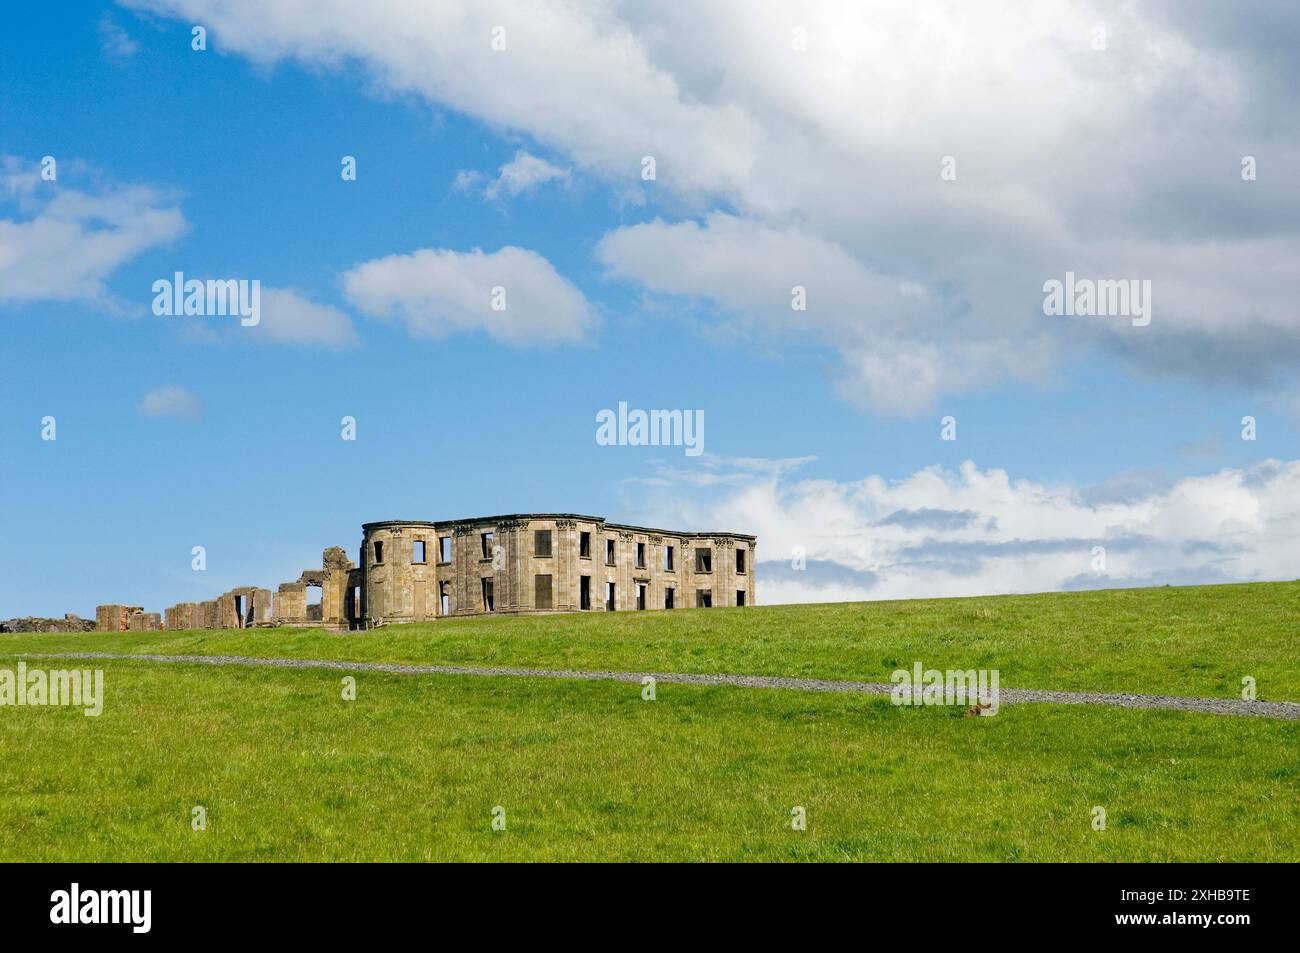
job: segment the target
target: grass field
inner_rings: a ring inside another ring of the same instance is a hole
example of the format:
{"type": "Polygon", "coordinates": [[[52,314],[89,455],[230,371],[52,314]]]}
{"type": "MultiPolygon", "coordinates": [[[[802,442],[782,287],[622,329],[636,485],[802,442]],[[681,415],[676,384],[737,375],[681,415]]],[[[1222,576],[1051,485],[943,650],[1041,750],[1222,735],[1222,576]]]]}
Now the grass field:
{"type": "Polygon", "coordinates": [[[932,668],[998,668],[1003,687],[1109,691],[1238,698],[1244,676],[1255,677],[1260,699],[1300,701],[1300,583],[1265,583],[955,599],[457,620],[391,627],[364,633],[331,634],[317,630],[219,630],[202,632],[0,636],[0,652],[93,650],[185,654],[230,654],[448,664],[495,664],[527,667],[775,675],[887,682],[891,672],[919,660],[932,668]]]}
{"type": "Polygon", "coordinates": [[[991,718],[963,718],[946,709],[904,710],[877,698],[661,685],[655,702],[642,701],[639,685],[498,679],[361,675],[355,702],[341,700],[339,673],[115,663],[106,664],[107,704],[99,719],[54,709],[4,712],[5,758],[0,769],[0,859],[17,859],[892,859],[1078,860],[1295,859],[1300,856],[1300,724],[1166,712],[1014,706],[991,718]],[[208,811],[208,830],[191,830],[191,809],[198,804],[208,811]],[[1091,830],[1091,808],[1107,808],[1107,830],[1091,830]],[[790,828],[794,805],[807,810],[807,831],[790,828]],[[506,831],[491,830],[491,810],[505,807],[506,831]]]}
{"type": "MultiPolygon", "coordinates": [[[[339,672],[111,661],[90,663],[105,670],[105,712],[97,718],[58,708],[0,708],[0,860],[685,859],[726,860],[1300,860],[1300,723],[1180,712],[1032,705],[1005,706],[995,718],[967,718],[950,708],[895,708],[885,698],[659,684],[655,701],[644,701],[636,684],[358,673],[356,701],[342,700],[339,672]],[[190,829],[194,806],[207,809],[207,830],[190,829]],[[1092,830],[1093,806],[1107,809],[1107,829],[1092,830]],[[791,829],[794,806],[806,809],[807,830],[791,829]],[[491,811],[505,808],[506,830],[492,830],[491,811]]],[[[880,680],[918,658],[928,666],[1000,668],[1003,686],[1238,697],[1241,675],[1257,677],[1261,699],[1300,699],[1299,584],[1263,584],[960,600],[446,622],[350,635],[280,631],[0,636],[0,654],[98,649],[805,676],[880,680]]]]}

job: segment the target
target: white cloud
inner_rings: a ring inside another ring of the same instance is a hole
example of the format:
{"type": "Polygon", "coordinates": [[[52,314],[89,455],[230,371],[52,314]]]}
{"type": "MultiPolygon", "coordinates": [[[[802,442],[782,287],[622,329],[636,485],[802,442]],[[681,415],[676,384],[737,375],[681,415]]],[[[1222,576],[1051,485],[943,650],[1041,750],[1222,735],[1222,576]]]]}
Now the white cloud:
{"type": "Polygon", "coordinates": [[[455,333],[481,331],[506,344],[519,345],[581,341],[594,322],[592,310],[580,291],[556,272],[547,260],[533,251],[509,246],[489,254],[476,249],[466,254],[444,249],[423,249],[360,263],[344,275],[345,296],[353,306],[370,317],[399,321],[415,337],[439,338],[455,333]],[[497,288],[504,289],[504,309],[496,310],[493,306],[497,288]]]}
{"type": "Polygon", "coordinates": [[[271,343],[317,345],[333,348],[347,347],[356,344],[357,338],[351,318],[339,309],[311,301],[293,289],[263,288],[261,292],[261,320],[257,326],[238,331],[251,333],[254,337],[271,343]]]}
{"type": "Polygon", "coordinates": [[[725,309],[733,320],[768,335],[812,336],[836,345],[843,361],[837,387],[851,401],[908,415],[928,409],[941,390],[970,390],[1004,376],[1033,377],[1046,365],[1042,323],[1023,322],[1015,337],[961,336],[942,297],[916,282],[878,272],[856,260],[839,245],[791,226],[777,229],[724,213],[712,213],[701,224],[652,222],[620,228],[604,236],[595,253],[613,277],[632,279],[656,293],[707,299],[725,309]],[[802,289],[804,311],[792,307],[795,287],[802,289]]]}
{"type": "MultiPolygon", "coordinates": [[[[497,176],[483,186],[481,194],[491,202],[502,198],[512,198],[548,182],[568,179],[569,171],[520,149],[511,161],[501,166],[497,176]]],[[[456,175],[455,186],[462,190],[477,189],[487,178],[484,174],[471,171],[461,171],[456,175]]]]}
{"type": "Polygon", "coordinates": [[[338,66],[351,59],[364,64],[387,90],[418,94],[502,128],[526,131],[540,142],[561,148],[582,165],[609,175],[639,175],[641,156],[683,154],[700,161],[678,167],[672,177],[680,187],[711,188],[719,181],[741,181],[755,145],[756,126],[739,107],[685,101],[673,76],[649,60],[649,52],[616,4],[575,5],[566,3],[491,0],[470,4],[449,0],[413,4],[399,0],[376,0],[363,8],[347,0],[286,0],[269,8],[259,2],[209,2],[205,0],[130,0],[130,5],[204,22],[219,47],[265,63],[290,58],[312,65],[338,66]],[[492,50],[493,29],[505,28],[506,50],[492,50]]]}
{"type": "Polygon", "coordinates": [[[21,218],[0,218],[0,301],[93,301],[111,304],[105,282],[119,267],[148,250],[170,243],[185,232],[187,224],[178,206],[148,186],[109,185],[89,193],[66,185],[64,179],[82,167],[70,161],[59,163],[57,181],[41,181],[37,164],[5,155],[0,163],[0,201],[15,204],[21,218]]]}
{"type": "Polygon", "coordinates": [[[648,493],[663,493],[643,514],[648,524],[733,529],[757,534],[761,601],[767,603],[951,596],[1146,585],[1294,579],[1300,559],[1300,461],[1276,461],[1168,482],[1157,475],[1126,474],[1124,493],[1014,479],[1002,469],[981,470],[969,460],[956,471],[931,466],[898,481],[870,475],[858,481],[794,480],[791,467],[761,468],[735,461],[714,465],[714,481],[690,480],[690,471],[663,470],[648,493]],[[1105,547],[1105,569],[1094,569],[1094,546],[1105,547]],[[797,550],[802,550],[808,568],[801,572],[790,567],[797,550]]]}
{"type": "Polygon", "coordinates": [[[106,56],[114,60],[125,60],[135,55],[139,51],[139,46],[136,42],[116,21],[110,14],[106,13],[101,16],[99,23],[99,28],[101,40],[101,47],[106,56]]]}
{"type": "MultiPolygon", "coordinates": [[[[251,342],[263,345],[292,346],[340,350],[355,346],[359,340],[352,318],[340,309],[311,300],[295,289],[264,286],[260,287],[259,324],[246,326],[242,325],[242,317],[236,315],[170,316],[154,319],[174,324],[179,335],[195,343],[211,345],[237,345],[251,342]]],[[[224,276],[224,280],[246,280],[238,276],[224,276]]]]}
{"type": "Polygon", "coordinates": [[[1284,171],[1300,163],[1300,135],[1290,121],[1298,79],[1283,38],[1295,35],[1300,12],[1263,5],[1240,15],[1218,5],[1133,4],[1068,0],[937,5],[849,0],[796,7],[776,0],[574,4],[553,0],[403,3],[324,0],[280,3],[144,0],[136,4],[209,24],[220,48],[266,62],[292,58],[316,68],[360,63],[385,91],[413,93],[534,141],[618,189],[652,190],[663,206],[695,214],[726,207],[695,230],[661,222],[616,262],[620,273],[652,288],[672,283],[658,259],[681,261],[711,243],[715,253],[689,270],[694,294],[722,303],[722,318],[766,335],[774,329],[767,274],[807,286],[811,303],[803,328],[841,353],[837,390],[852,401],[889,411],[919,411],[939,393],[965,391],[1044,372],[1058,356],[1098,343],[1155,372],[1246,382],[1295,377],[1300,341],[1290,270],[1300,243],[1300,180],[1284,171]],[[1041,313],[1042,283],[1069,270],[1096,277],[1153,279],[1155,308],[1151,328],[1136,329],[1102,321],[1046,319],[1041,313]],[[1249,153],[1259,160],[1259,180],[1242,182],[1238,162],[1249,153]],[[639,181],[641,157],[656,158],[656,182],[639,181]],[[939,178],[944,156],[956,158],[957,180],[939,178]],[[505,27],[506,50],[491,49],[492,28],[505,27]],[[1093,49],[1096,26],[1106,28],[1105,50],[1093,49]],[[792,278],[784,253],[805,264],[792,278]],[[806,31],[806,49],[796,49],[794,29],[806,31]],[[829,257],[799,258],[820,247],[829,257]]]}
{"type": "Polygon", "coordinates": [[[143,416],[156,418],[161,417],[197,417],[201,412],[201,403],[191,392],[180,386],[164,386],[148,392],[137,406],[137,411],[143,416]]]}

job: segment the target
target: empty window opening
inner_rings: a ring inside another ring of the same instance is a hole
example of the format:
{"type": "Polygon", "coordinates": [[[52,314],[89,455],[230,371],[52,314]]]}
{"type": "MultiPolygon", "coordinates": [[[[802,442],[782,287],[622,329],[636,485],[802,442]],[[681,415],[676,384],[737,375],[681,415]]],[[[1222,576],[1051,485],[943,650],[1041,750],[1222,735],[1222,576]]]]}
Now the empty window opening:
{"type": "Polygon", "coordinates": [[[646,569],[646,543],[637,542],[636,545],[636,568],[646,569]]]}
{"type": "Polygon", "coordinates": [[[534,534],[534,556],[539,557],[550,557],[552,554],[552,532],[549,530],[537,530],[534,534]]]}
{"type": "Polygon", "coordinates": [[[450,599],[447,589],[447,583],[443,582],[439,584],[440,602],[440,615],[447,616],[451,614],[450,599]]]}
{"type": "Polygon", "coordinates": [[[637,584],[636,607],[639,610],[645,610],[647,607],[647,596],[648,586],[645,584],[637,584]]]}
{"type": "Polygon", "coordinates": [[[419,539],[413,541],[412,560],[412,564],[422,564],[426,562],[426,541],[419,539]]]}
{"type": "Polygon", "coordinates": [[[383,541],[377,541],[373,543],[374,561],[377,565],[383,562],[383,541]]]}
{"type": "Polygon", "coordinates": [[[674,571],[674,547],[670,545],[671,546],[665,546],[664,553],[664,571],[674,571]]]}
{"type": "Polygon", "coordinates": [[[695,561],[695,571],[706,573],[711,572],[711,564],[712,550],[708,548],[697,548],[695,552],[696,556],[695,561]]]}
{"type": "Polygon", "coordinates": [[[494,611],[494,580],[487,578],[481,580],[483,611],[488,612],[494,611]]]}
{"type": "Polygon", "coordinates": [[[306,617],[308,621],[319,621],[323,619],[322,610],[323,588],[320,584],[307,584],[305,591],[306,611],[306,617]]]}
{"type": "Polygon", "coordinates": [[[672,588],[666,588],[665,593],[665,609],[674,609],[674,602],[675,590],[672,588]]]}
{"type": "Polygon", "coordinates": [[[611,582],[607,582],[606,591],[606,611],[615,611],[616,608],[615,601],[616,594],[615,583],[611,582]]]}
{"type": "Polygon", "coordinates": [[[615,565],[615,541],[612,539],[606,539],[606,563],[609,565],[615,565]]]}
{"type": "Polygon", "coordinates": [[[580,549],[579,554],[581,558],[591,558],[591,532],[582,532],[580,535],[580,549]]]}
{"type": "Polygon", "coordinates": [[[443,536],[439,538],[439,561],[443,563],[451,563],[451,537],[443,536]]]}
{"type": "Polygon", "coordinates": [[[580,576],[580,597],[579,601],[581,610],[590,610],[591,606],[591,576],[580,576]]]}
{"type": "Polygon", "coordinates": [[[242,595],[236,595],[234,599],[236,619],[236,627],[241,628],[245,628],[251,626],[252,622],[252,616],[249,597],[242,595]]]}
{"type": "Polygon", "coordinates": [[[712,607],[712,595],[711,590],[697,590],[697,608],[705,608],[712,607]]]}
{"type": "Polygon", "coordinates": [[[746,551],[742,549],[738,549],[736,552],[736,572],[742,574],[746,572],[746,551]]]}
{"type": "Polygon", "coordinates": [[[493,556],[493,546],[494,534],[490,532],[480,534],[481,542],[481,548],[482,558],[489,559],[493,556]]]}
{"type": "Polygon", "coordinates": [[[359,622],[362,617],[362,594],[361,586],[355,586],[349,588],[348,599],[348,618],[350,622],[359,622]]]}
{"type": "Polygon", "coordinates": [[[552,576],[548,574],[537,574],[535,578],[535,591],[534,608],[539,609],[553,609],[552,584],[552,576]]]}
{"type": "Polygon", "coordinates": [[[746,606],[746,590],[736,590],[736,606],[746,606]]]}

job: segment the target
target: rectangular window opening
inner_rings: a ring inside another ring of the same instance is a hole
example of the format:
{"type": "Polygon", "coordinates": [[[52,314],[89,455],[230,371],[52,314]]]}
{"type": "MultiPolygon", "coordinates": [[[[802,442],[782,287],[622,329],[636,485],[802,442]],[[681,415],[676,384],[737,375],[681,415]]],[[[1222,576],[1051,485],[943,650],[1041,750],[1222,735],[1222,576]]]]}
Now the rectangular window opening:
{"type": "Polygon", "coordinates": [[[675,590],[672,588],[666,588],[665,593],[665,609],[674,609],[674,600],[675,590]]]}
{"type": "Polygon", "coordinates": [[[323,585],[308,583],[305,590],[306,617],[307,621],[323,621],[323,585]]]}
{"type": "Polygon", "coordinates": [[[419,539],[413,540],[412,559],[412,564],[422,564],[426,562],[426,541],[419,539]]]}
{"type": "Polygon", "coordinates": [[[736,605],[742,607],[746,605],[746,590],[736,590],[736,605]]]}
{"type": "Polygon", "coordinates": [[[489,559],[493,557],[493,549],[494,533],[490,532],[480,533],[481,543],[481,548],[482,558],[489,559]]]}
{"type": "Polygon", "coordinates": [[[443,563],[451,563],[451,537],[447,536],[443,536],[439,538],[439,561],[443,563]]]}
{"type": "Polygon", "coordinates": [[[646,543],[637,542],[636,545],[636,568],[642,569],[646,568],[646,543]]]}
{"type": "Polygon", "coordinates": [[[591,576],[580,576],[580,610],[591,610],[591,576]]]}
{"type": "Polygon", "coordinates": [[[494,581],[489,578],[483,578],[481,582],[483,607],[483,611],[488,612],[494,611],[494,581]]]}
{"type": "Polygon", "coordinates": [[[534,609],[553,609],[552,584],[552,576],[548,574],[536,574],[535,579],[535,590],[534,609]]]}
{"type": "Polygon", "coordinates": [[[615,541],[612,539],[606,539],[606,561],[607,565],[615,565],[615,541]]]}
{"type": "Polygon", "coordinates": [[[580,532],[580,547],[579,556],[582,558],[591,558],[591,532],[580,532]]]}
{"type": "Polygon", "coordinates": [[[746,551],[742,549],[736,549],[736,569],[737,573],[742,574],[746,572],[746,551]]]}
{"type": "Polygon", "coordinates": [[[374,561],[377,565],[383,562],[383,541],[377,541],[373,543],[374,561]]]}
{"type": "Polygon", "coordinates": [[[647,594],[648,586],[645,584],[637,584],[636,607],[639,610],[645,610],[647,607],[647,594]]]}
{"type": "Polygon", "coordinates": [[[697,608],[707,608],[712,607],[712,595],[711,590],[697,590],[697,608]]]}
{"type": "Polygon", "coordinates": [[[670,545],[665,547],[664,554],[664,571],[674,571],[674,547],[670,545]]]}
{"type": "Polygon", "coordinates": [[[616,595],[615,583],[611,582],[607,582],[606,589],[606,611],[616,611],[615,599],[616,595]]]}
{"type": "Polygon", "coordinates": [[[549,530],[537,530],[534,534],[534,557],[550,557],[552,554],[552,532],[549,530]]]}
{"type": "Polygon", "coordinates": [[[695,571],[699,573],[706,573],[711,572],[711,564],[712,550],[708,548],[697,548],[695,552],[696,556],[695,563],[695,571]]]}

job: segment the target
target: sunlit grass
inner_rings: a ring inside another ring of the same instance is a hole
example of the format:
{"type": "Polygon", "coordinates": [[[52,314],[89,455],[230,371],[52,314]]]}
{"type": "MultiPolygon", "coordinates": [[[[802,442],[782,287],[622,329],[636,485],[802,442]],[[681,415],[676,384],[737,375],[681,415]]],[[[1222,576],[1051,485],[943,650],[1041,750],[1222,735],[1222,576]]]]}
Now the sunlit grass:
{"type": "Polygon", "coordinates": [[[1269,583],[935,600],[450,620],[386,628],[366,633],[333,634],[314,630],[277,630],[0,636],[0,652],[89,650],[254,655],[458,664],[495,664],[555,668],[777,675],[879,681],[919,660],[928,667],[999,669],[1002,687],[1114,691],[1234,698],[1241,696],[1243,677],[1254,677],[1259,699],[1300,701],[1300,583],[1269,583]]]}
{"type": "Polygon", "coordinates": [[[952,709],[895,708],[882,698],[660,684],[655,701],[643,701],[640,685],[521,679],[358,674],[356,701],[343,701],[339,672],[108,662],[104,714],[94,719],[66,709],[0,708],[0,860],[841,859],[870,860],[1300,860],[1300,724],[1177,712],[1025,705],[1004,707],[995,718],[965,718],[952,709]],[[506,831],[492,831],[491,812],[498,804],[506,810],[506,831]],[[807,831],[790,829],[795,805],[807,810],[807,831]],[[190,829],[194,806],[207,809],[207,830],[190,829]],[[1107,830],[1092,830],[1092,807],[1107,809],[1107,830]]]}

